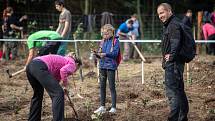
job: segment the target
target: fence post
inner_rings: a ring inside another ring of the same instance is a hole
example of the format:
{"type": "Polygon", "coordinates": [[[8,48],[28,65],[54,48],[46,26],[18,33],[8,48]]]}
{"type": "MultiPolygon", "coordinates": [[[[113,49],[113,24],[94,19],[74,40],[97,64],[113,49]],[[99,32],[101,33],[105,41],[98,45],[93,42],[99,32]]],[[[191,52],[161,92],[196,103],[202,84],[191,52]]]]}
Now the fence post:
{"type": "MultiPolygon", "coordinates": [[[[76,54],[80,59],[79,52],[78,46],[76,40],[75,42],[75,52],[76,54]]],[[[79,72],[81,81],[83,82],[83,76],[82,71],[82,67],[80,67],[79,72]]]]}
{"type": "Polygon", "coordinates": [[[146,61],[144,57],[134,42],[132,42],[132,44],[138,53],[142,61],[142,84],[144,84],[144,62],[146,61]]]}
{"type": "Polygon", "coordinates": [[[142,84],[146,83],[144,81],[144,61],[140,61],[142,62],[142,84]]]}

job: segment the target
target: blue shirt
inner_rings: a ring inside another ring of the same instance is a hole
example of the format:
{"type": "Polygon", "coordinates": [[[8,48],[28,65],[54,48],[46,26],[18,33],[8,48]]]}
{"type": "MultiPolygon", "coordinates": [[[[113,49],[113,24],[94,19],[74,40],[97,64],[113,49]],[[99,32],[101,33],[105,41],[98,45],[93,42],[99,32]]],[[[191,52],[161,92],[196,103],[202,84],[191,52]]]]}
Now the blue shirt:
{"type": "Polygon", "coordinates": [[[106,56],[104,58],[100,59],[100,69],[105,69],[116,70],[117,68],[117,64],[116,60],[119,53],[119,42],[118,38],[116,38],[116,42],[114,44],[113,41],[115,41],[111,38],[107,40],[104,40],[104,41],[102,45],[102,53],[106,53],[106,56]],[[111,47],[112,48],[112,52],[111,49],[111,47]],[[113,46],[113,49],[112,47],[113,46]]]}
{"type": "Polygon", "coordinates": [[[126,22],[125,22],[121,24],[118,29],[117,34],[119,31],[124,33],[128,33],[128,32],[133,30],[133,26],[132,28],[128,28],[126,24],[126,22]]]}

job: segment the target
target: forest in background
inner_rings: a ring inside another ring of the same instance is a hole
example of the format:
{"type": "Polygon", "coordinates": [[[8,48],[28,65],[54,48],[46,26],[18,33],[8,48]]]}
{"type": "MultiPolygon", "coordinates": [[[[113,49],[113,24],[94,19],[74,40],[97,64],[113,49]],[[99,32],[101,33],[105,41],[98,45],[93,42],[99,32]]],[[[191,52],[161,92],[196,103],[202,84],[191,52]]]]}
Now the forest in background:
{"type": "MultiPolygon", "coordinates": [[[[64,0],[66,7],[70,10],[72,14],[80,15],[81,14],[99,14],[105,11],[106,11],[110,12],[114,14],[129,15],[133,13],[137,13],[137,10],[140,9],[141,14],[155,14],[157,5],[163,2],[167,2],[171,4],[176,14],[177,13],[184,13],[187,9],[191,9],[195,12],[202,10],[213,11],[215,2],[214,0],[64,0]]],[[[43,12],[47,13],[58,12],[55,10],[54,1],[56,0],[0,0],[0,11],[4,11],[2,10],[8,6],[12,6],[16,11],[17,12],[36,12],[40,13],[43,12]]]]}

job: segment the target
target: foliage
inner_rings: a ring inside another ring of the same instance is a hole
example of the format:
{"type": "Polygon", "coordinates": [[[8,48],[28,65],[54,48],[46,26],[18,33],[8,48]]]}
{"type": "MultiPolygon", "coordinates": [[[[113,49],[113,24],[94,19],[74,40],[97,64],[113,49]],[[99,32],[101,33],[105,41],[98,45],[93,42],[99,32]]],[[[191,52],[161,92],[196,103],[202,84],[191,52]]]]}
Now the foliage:
{"type": "Polygon", "coordinates": [[[79,23],[79,24],[76,31],[74,32],[73,36],[75,40],[82,40],[84,35],[83,23],[79,23]]]}
{"type": "Polygon", "coordinates": [[[29,21],[28,26],[27,25],[29,35],[35,32],[37,28],[37,24],[38,25],[36,20],[32,21],[29,21]]]}
{"type": "MultiPolygon", "coordinates": [[[[214,7],[214,0],[180,0],[182,1],[174,0],[158,0],[160,1],[152,0],[141,0],[140,5],[141,3],[141,8],[144,13],[148,14],[155,13],[152,11],[156,11],[156,9],[152,8],[154,3],[155,7],[162,2],[167,2],[171,4],[174,10],[176,10],[176,13],[184,13],[185,10],[189,8],[193,10],[193,11],[202,10],[207,10],[212,11],[214,7]]],[[[117,14],[131,14],[135,12],[137,5],[137,0],[90,0],[89,8],[91,8],[89,12],[90,14],[95,13],[99,14],[105,11],[108,11],[117,14]]],[[[19,8],[18,12],[23,12],[21,11],[29,12],[33,12],[31,11],[38,12],[48,12],[46,11],[52,12],[56,12],[54,5],[54,1],[48,0],[7,0],[8,3],[3,3],[6,1],[0,1],[0,5],[1,11],[3,10],[6,5],[7,4],[15,8],[19,8]]],[[[72,14],[83,14],[84,9],[85,0],[64,0],[67,8],[71,10],[72,14]]]]}
{"type": "Polygon", "coordinates": [[[161,49],[160,45],[161,47],[160,43],[143,43],[142,46],[144,54],[153,54],[157,55],[160,54],[161,50],[161,49]]]}

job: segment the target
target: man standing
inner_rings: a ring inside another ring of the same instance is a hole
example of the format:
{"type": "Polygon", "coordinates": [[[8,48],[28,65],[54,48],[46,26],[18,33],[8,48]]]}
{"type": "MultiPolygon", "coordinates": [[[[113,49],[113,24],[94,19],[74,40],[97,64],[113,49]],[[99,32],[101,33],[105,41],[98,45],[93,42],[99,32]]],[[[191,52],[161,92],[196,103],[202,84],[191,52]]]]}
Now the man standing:
{"type": "MultiPolygon", "coordinates": [[[[59,0],[55,1],[55,6],[58,11],[61,12],[59,18],[59,23],[58,27],[56,31],[57,32],[61,35],[62,38],[67,40],[68,39],[69,39],[71,32],[71,15],[70,11],[66,9],[64,5],[64,1],[62,0],[59,0]]],[[[61,55],[65,55],[67,47],[68,42],[67,44],[67,42],[62,42],[58,50],[57,54],[61,55]]]]}
{"type": "Polygon", "coordinates": [[[184,90],[183,74],[185,62],[181,61],[179,55],[179,51],[181,47],[180,44],[182,40],[183,37],[181,36],[183,31],[181,31],[181,28],[179,20],[173,15],[172,9],[170,5],[166,3],[162,3],[158,6],[157,11],[157,13],[159,17],[159,18],[163,24],[163,28],[164,28],[163,32],[162,45],[162,51],[163,59],[162,66],[165,71],[165,84],[166,94],[169,100],[170,106],[170,113],[168,117],[168,121],[186,121],[188,120],[187,116],[189,109],[188,101],[184,90]]]}

